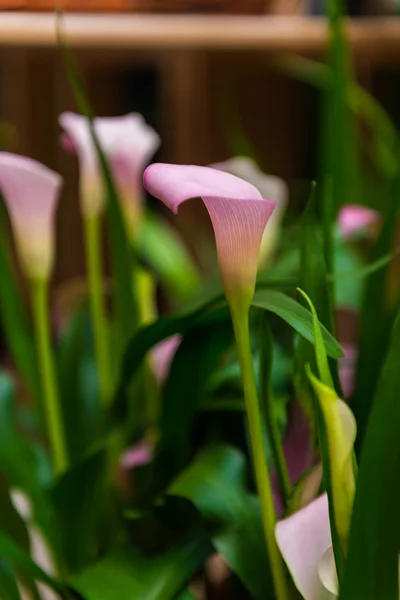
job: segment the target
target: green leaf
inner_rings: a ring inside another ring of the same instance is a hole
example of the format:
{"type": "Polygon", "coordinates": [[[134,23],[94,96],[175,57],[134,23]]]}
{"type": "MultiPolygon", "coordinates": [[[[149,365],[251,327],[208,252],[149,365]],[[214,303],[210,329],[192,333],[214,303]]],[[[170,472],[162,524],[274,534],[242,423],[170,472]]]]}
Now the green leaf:
{"type": "Polygon", "coordinates": [[[176,301],[182,301],[190,297],[198,290],[200,282],[199,274],[188,252],[178,234],[169,223],[161,219],[155,214],[147,211],[142,224],[139,243],[140,252],[143,259],[155,272],[171,298],[176,301]]]}
{"type": "MultiPolygon", "coordinates": [[[[252,303],[253,306],[267,310],[274,313],[285,321],[298,333],[312,344],[314,341],[312,314],[300,304],[288,296],[278,291],[264,289],[256,291],[252,303]]],[[[343,356],[343,352],[339,344],[321,323],[321,330],[323,339],[328,355],[333,358],[337,359],[343,356]]]]}
{"type": "Polygon", "coordinates": [[[184,337],[175,355],[163,392],[163,409],[160,425],[161,438],[157,450],[156,468],[159,467],[159,479],[166,481],[182,467],[188,457],[194,417],[206,394],[207,385],[210,377],[214,371],[222,354],[233,343],[233,333],[231,321],[229,317],[218,323],[205,323],[197,327],[193,327],[184,337]]]}
{"type": "Polygon", "coordinates": [[[10,485],[17,488],[26,493],[33,503],[35,518],[46,535],[54,541],[55,532],[53,526],[49,503],[45,492],[45,488],[49,481],[50,470],[47,461],[45,461],[37,448],[16,430],[13,417],[13,410],[15,403],[13,386],[9,378],[0,372],[0,468],[5,474],[10,485]]]}
{"type": "Polygon", "coordinates": [[[345,575],[341,590],[340,600],[353,600],[358,597],[367,600],[374,600],[380,598],[387,600],[399,600],[399,589],[398,561],[400,540],[400,522],[399,517],[400,495],[400,479],[398,475],[400,460],[400,406],[399,401],[400,379],[399,359],[400,351],[400,313],[393,327],[390,345],[375,394],[362,452],[355,503],[353,513],[345,575]]]}
{"type": "Polygon", "coordinates": [[[0,597],[4,600],[21,600],[21,598],[18,587],[16,581],[15,574],[13,570],[7,562],[0,560],[0,597]]]}
{"type": "Polygon", "coordinates": [[[234,572],[238,575],[253,597],[258,600],[264,600],[272,596],[268,557],[264,539],[258,498],[246,491],[246,463],[243,455],[233,447],[215,445],[202,450],[191,464],[173,483],[169,489],[170,494],[186,498],[194,504],[203,516],[215,548],[226,560],[234,572]]]}
{"type": "Polygon", "coordinates": [[[176,600],[195,600],[198,598],[190,591],[191,590],[187,588],[176,597],[176,600]]]}
{"type": "Polygon", "coordinates": [[[105,502],[107,498],[106,481],[106,456],[104,450],[100,450],[94,454],[89,456],[70,470],[62,475],[53,488],[52,497],[57,517],[58,528],[61,541],[61,550],[64,559],[71,569],[76,570],[81,568],[94,558],[93,554],[96,550],[96,534],[99,528],[99,524],[104,513],[105,502]]]}
{"type": "Polygon", "coordinates": [[[4,332],[9,349],[20,374],[38,405],[40,397],[35,345],[32,331],[15,275],[15,270],[11,260],[9,240],[5,219],[5,211],[2,202],[0,202],[0,271],[1,275],[0,298],[0,309],[1,325],[4,332]]]}
{"type": "Polygon", "coordinates": [[[186,540],[172,548],[163,554],[149,555],[136,548],[126,548],[102,560],[71,579],[70,585],[87,600],[173,600],[186,584],[192,575],[201,567],[211,550],[209,544],[202,538],[186,540]]]}
{"type": "Polygon", "coordinates": [[[124,224],[117,191],[112,174],[99,142],[93,123],[94,114],[85,90],[73,57],[62,35],[60,19],[57,23],[58,41],[67,73],[76,102],[80,110],[89,120],[90,131],[100,165],[107,194],[107,212],[109,231],[112,269],[114,277],[113,283],[116,326],[118,345],[118,353],[122,353],[130,336],[135,330],[139,322],[139,312],[133,288],[132,276],[134,261],[134,257],[124,224]]]}
{"type": "MultiPolygon", "coordinates": [[[[388,305],[387,290],[389,271],[389,266],[372,274],[368,279],[364,295],[361,313],[359,332],[359,354],[356,369],[356,380],[355,389],[352,400],[352,409],[356,418],[358,429],[358,434],[356,442],[356,450],[358,454],[361,449],[377,384],[382,362],[376,359],[385,355],[388,347],[391,327],[394,319],[394,310],[388,305]]],[[[398,202],[400,191],[400,168],[394,185],[390,187],[391,199],[379,237],[374,247],[371,258],[372,262],[390,252],[397,224],[398,202]]]]}
{"type": "Polygon", "coordinates": [[[71,464],[79,463],[90,449],[98,434],[100,422],[100,409],[97,373],[93,352],[93,344],[90,326],[90,320],[87,302],[85,300],[72,315],[59,343],[57,358],[57,363],[64,423],[68,446],[68,452],[71,464]]]}

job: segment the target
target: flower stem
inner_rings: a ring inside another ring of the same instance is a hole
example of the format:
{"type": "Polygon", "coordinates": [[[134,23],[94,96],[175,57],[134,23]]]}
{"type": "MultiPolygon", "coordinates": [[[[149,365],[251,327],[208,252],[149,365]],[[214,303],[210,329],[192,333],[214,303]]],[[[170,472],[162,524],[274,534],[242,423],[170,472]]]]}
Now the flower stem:
{"type": "Polygon", "coordinates": [[[260,408],[256,389],[256,385],[249,333],[248,310],[231,311],[232,318],[242,376],[244,395],[250,438],[252,458],[257,488],[259,496],[264,533],[277,600],[289,600],[289,593],[287,588],[285,568],[275,538],[275,532],[276,518],[271,483],[267,464],[260,408]]]}
{"type": "Polygon", "coordinates": [[[68,455],[61,409],[58,392],[52,350],[51,336],[48,309],[48,281],[41,279],[32,280],[31,291],[35,331],[37,347],[39,368],[42,385],[42,390],[48,434],[55,474],[60,474],[68,468],[68,455]]]}
{"type": "Polygon", "coordinates": [[[85,219],[84,223],[86,254],[88,274],[90,302],[93,327],[95,354],[98,372],[100,391],[100,396],[103,406],[107,404],[111,397],[112,391],[112,381],[107,330],[106,309],[104,299],[103,290],[101,262],[101,249],[100,222],[98,216],[92,216],[85,219]]]}
{"type": "Polygon", "coordinates": [[[291,490],[291,485],[281,441],[281,437],[275,414],[273,403],[273,392],[271,382],[271,372],[273,356],[273,340],[271,332],[264,312],[261,317],[259,335],[260,369],[259,374],[260,396],[261,406],[264,412],[266,429],[275,467],[284,504],[286,507],[290,496],[291,490]]]}

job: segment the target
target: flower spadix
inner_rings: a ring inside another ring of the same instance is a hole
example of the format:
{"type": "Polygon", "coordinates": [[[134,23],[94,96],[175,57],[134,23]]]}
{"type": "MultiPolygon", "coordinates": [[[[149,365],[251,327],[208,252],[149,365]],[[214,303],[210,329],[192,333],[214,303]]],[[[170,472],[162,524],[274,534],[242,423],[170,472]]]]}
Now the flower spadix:
{"type": "Polygon", "coordinates": [[[202,198],[210,216],[215,235],[221,279],[227,299],[233,309],[248,309],[254,292],[260,244],[264,230],[275,206],[275,202],[263,199],[259,191],[251,184],[235,176],[212,168],[187,165],[154,164],[146,169],[144,176],[144,186],[151,194],[164,202],[176,214],[181,203],[192,198],[202,198]]]}
{"type": "MultiPolygon", "coordinates": [[[[145,122],[142,116],[136,113],[117,117],[95,118],[93,122],[99,142],[111,168],[122,204],[123,211],[128,230],[131,235],[136,235],[139,226],[142,206],[142,177],[145,166],[160,144],[160,139],[156,132],[145,122]]],[[[64,130],[62,141],[65,148],[76,152],[80,165],[80,181],[82,210],[84,215],[88,216],[98,214],[104,207],[105,197],[102,179],[95,146],[92,140],[88,119],[82,115],[67,112],[60,115],[60,123],[64,130]]]]}
{"type": "Polygon", "coordinates": [[[8,211],[16,245],[18,255],[25,273],[31,279],[47,279],[51,272],[54,258],[55,236],[55,213],[62,180],[61,176],[35,160],[6,152],[0,152],[0,190],[2,194],[8,211]]]}
{"type": "Polygon", "coordinates": [[[282,179],[276,176],[264,173],[258,166],[256,162],[250,158],[243,156],[236,156],[225,161],[211,165],[213,168],[221,170],[236,176],[250,183],[256,187],[264,198],[269,198],[275,200],[276,207],[269,221],[268,229],[264,233],[261,244],[259,258],[259,267],[265,267],[269,263],[276,246],[280,231],[281,225],[286,209],[288,197],[288,186],[282,179]]]}

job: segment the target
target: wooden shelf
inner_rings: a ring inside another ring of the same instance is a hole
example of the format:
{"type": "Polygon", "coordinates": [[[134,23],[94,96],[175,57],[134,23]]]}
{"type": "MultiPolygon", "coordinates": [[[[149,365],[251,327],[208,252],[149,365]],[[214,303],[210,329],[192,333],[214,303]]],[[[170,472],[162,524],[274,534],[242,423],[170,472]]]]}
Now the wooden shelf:
{"type": "MultiPolygon", "coordinates": [[[[255,49],[273,51],[290,51],[314,53],[324,48],[327,38],[327,24],[323,18],[294,16],[290,17],[199,15],[70,14],[69,14],[64,17],[64,29],[67,40],[72,45],[80,47],[130,49],[157,49],[170,48],[205,49],[255,49]]],[[[364,19],[351,19],[347,24],[349,39],[355,52],[373,57],[397,60],[400,56],[400,18],[364,19]]],[[[55,15],[46,13],[2,12],[0,16],[0,45],[51,46],[56,45],[55,15]]]]}

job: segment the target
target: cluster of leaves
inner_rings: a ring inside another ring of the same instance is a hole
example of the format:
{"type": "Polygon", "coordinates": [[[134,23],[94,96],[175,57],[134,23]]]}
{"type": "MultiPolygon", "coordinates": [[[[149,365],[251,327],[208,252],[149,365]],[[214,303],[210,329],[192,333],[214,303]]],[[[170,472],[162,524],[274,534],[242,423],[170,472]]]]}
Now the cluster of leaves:
{"type": "MultiPolygon", "coordinates": [[[[268,557],[262,533],[260,507],[251,476],[243,398],[229,312],[219,284],[202,284],[190,276],[190,259],[153,214],[147,218],[139,252],[134,257],[127,241],[111,173],[92,128],[108,194],[107,213],[113,280],[113,336],[117,341],[118,379],[112,404],[106,412],[100,407],[89,311],[84,296],[55,347],[64,421],[71,464],[69,471],[54,479],[42,433],[43,420],[36,355],[29,318],[15,277],[4,219],[0,222],[0,316],[9,349],[24,385],[15,386],[4,368],[0,376],[0,597],[4,600],[21,600],[20,583],[32,599],[40,599],[44,584],[62,598],[92,600],[189,600],[194,597],[188,584],[202,574],[207,558],[217,551],[231,568],[231,592],[264,600],[273,596],[268,557]],[[138,329],[131,273],[133,263],[151,267],[164,292],[176,306],[174,312],[138,329]],[[159,390],[161,411],[155,424],[146,409],[146,358],[154,346],[176,333],[182,338],[165,382],[159,390]],[[119,454],[156,425],[155,459],[135,471],[123,471],[119,454]],[[42,569],[31,557],[39,535],[50,549],[57,577],[42,569]],[[12,502],[16,489],[29,499],[29,509],[23,518],[12,502]],[[28,408],[20,399],[20,386],[30,395],[28,408]]],[[[321,183],[312,195],[298,227],[283,232],[275,262],[258,278],[251,316],[255,362],[270,378],[277,415],[284,435],[287,402],[301,401],[310,415],[314,413],[314,395],[305,376],[305,364],[315,371],[315,330],[310,310],[295,298],[297,285],[307,292],[318,312],[335,387],[341,391],[336,360],[343,354],[334,336],[334,307],[345,302],[360,313],[359,355],[352,404],[358,425],[357,456],[360,468],[347,558],[341,578],[341,599],[398,599],[399,507],[400,422],[398,357],[400,350],[399,296],[390,259],[400,190],[399,136],[385,113],[352,79],[339,4],[331,2],[331,53],[326,66],[297,62],[295,73],[320,87],[323,104],[321,183]],[[378,238],[366,250],[359,244],[347,245],[334,233],[338,210],[347,201],[380,208],[382,224],[378,238]],[[370,134],[367,144],[360,144],[354,116],[365,120],[370,134]],[[373,162],[373,179],[367,180],[361,162],[373,162]],[[268,340],[268,353],[259,348],[258,337],[268,340]],[[274,336],[273,344],[264,323],[265,314],[274,336]]],[[[61,46],[79,109],[91,118],[91,110],[68,50],[61,46]]],[[[284,66],[293,70],[294,61],[287,59],[284,66]]]]}

